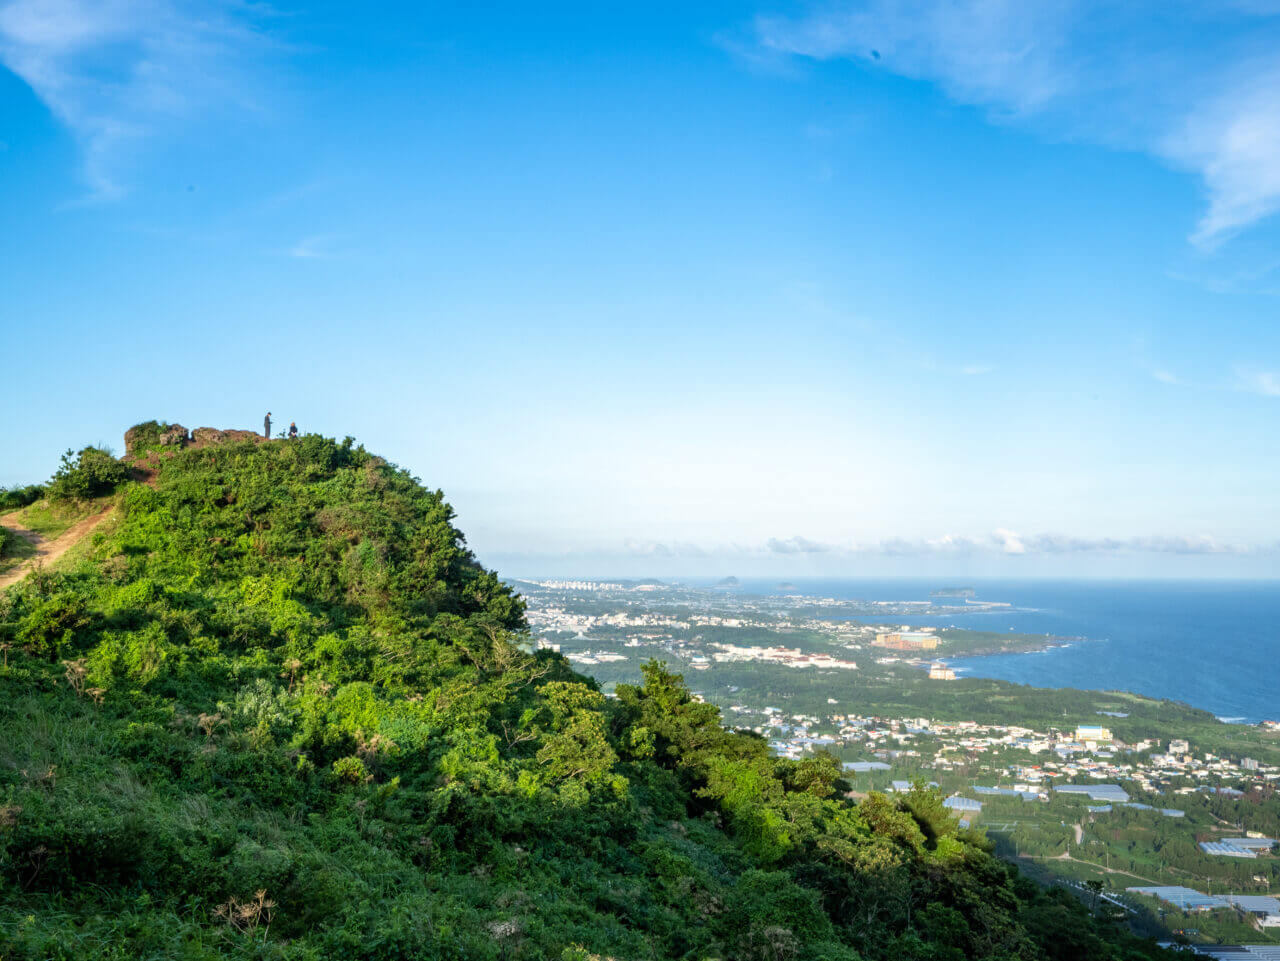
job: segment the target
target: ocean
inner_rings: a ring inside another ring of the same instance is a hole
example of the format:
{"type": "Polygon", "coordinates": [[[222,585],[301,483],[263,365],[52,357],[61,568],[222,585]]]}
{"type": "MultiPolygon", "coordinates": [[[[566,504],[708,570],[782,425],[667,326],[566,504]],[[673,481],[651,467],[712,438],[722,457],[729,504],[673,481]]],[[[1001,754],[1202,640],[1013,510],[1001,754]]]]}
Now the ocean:
{"type": "MultiPolygon", "coordinates": [[[[976,600],[1010,602],[1011,608],[935,617],[912,616],[886,620],[1004,632],[1047,634],[1087,639],[1042,652],[947,659],[956,672],[1037,686],[1124,690],[1185,702],[1231,722],[1254,723],[1264,719],[1280,720],[1280,581],[1164,581],[865,579],[792,579],[793,589],[783,589],[777,581],[743,578],[739,591],[760,594],[798,593],[848,599],[903,601],[928,600],[931,589],[972,586],[976,600]]],[[[937,603],[960,604],[960,600],[936,598],[937,603]]]]}

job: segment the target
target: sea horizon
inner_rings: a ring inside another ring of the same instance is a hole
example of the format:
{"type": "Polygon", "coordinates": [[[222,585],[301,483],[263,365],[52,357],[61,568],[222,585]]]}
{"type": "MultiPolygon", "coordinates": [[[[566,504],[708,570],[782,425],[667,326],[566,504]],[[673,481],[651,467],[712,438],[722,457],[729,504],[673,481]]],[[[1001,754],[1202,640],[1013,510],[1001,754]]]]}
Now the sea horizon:
{"type": "MultiPolygon", "coordinates": [[[[883,601],[946,601],[929,595],[932,590],[973,588],[976,602],[1004,602],[1010,607],[964,609],[943,614],[886,614],[884,622],[1053,636],[1070,642],[1034,652],[943,658],[960,676],[991,678],[1037,687],[1124,691],[1181,702],[1210,712],[1223,721],[1252,724],[1280,718],[1280,657],[1280,580],[1256,578],[1067,578],[809,577],[777,578],[743,577],[731,586],[733,593],[780,596],[792,594],[848,600],[883,601]],[[1204,656],[1210,644],[1215,656],[1204,656]]],[[[724,589],[724,578],[649,578],[699,589],[724,589]]],[[[647,579],[594,577],[579,579],[640,582],[647,579]]],[[[868,622],[867,615],[851,615],[851,619],[868,622]]]]}

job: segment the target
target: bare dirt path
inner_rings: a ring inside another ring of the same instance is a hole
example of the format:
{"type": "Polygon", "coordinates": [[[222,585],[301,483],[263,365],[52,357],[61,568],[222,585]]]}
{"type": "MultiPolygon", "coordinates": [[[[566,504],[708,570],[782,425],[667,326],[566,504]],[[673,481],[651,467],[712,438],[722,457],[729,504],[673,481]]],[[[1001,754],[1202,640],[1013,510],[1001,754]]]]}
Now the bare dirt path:
{"type": "Polygon", "coordinates": [[[79,521],[56,538],[49,541],[39,534],[21,527],[13,515],[0,515],[0,523],[33,545],[36,551],[34,556],[25,560],[15,568],[0,575],[0,591],[25,578],[36,565],[53,563],[92,532],[111,511],[109,507],[99,513],[79,521]]]}

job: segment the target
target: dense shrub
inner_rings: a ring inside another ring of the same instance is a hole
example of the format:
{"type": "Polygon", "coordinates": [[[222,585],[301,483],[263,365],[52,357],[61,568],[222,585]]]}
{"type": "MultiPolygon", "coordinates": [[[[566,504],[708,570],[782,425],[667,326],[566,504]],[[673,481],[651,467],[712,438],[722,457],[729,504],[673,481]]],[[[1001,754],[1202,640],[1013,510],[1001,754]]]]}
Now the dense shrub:
{"type": "Polygon", "coordinates": [[[152,420],[136,424],[125,432],[126,452],[130,454],[138,454],[150,449],[161,446],[161,435],[168,429],[168,423],[152,420]]]}
{"type": "Polygon", "coordinates": [[[69,449],[63,455],[61,464],[48,486],[48,498],[53,501],[85,500],[111,493],[117,486],[128,478],[128,468],[104,449],[93,447],[85,447],[78,454],[69,449]]]}
{"type": "Polygon", "coordinates": [[[45,496],[46,489],[44,485],[34,485],[18,486],[7,489],[0,489],[0,512],[25,507],[45,496]]]}
{"type": "Polygon", "coordinates": [[[725,730],[718,709],[693,697],[681,678],[655,662],[611,700],[556,653],[528,650],[521,599],[470,555],[441,494],[357,446],[310,436],[299,442],[208,444],[159,459],[154,488],[130,484],[119,499],[119,519],[78,569],[31,578],[0,601],[0,824],[0,955],[7,958],[520,959],[609,957],[821,961],[956,959],[1127,961],[1158,956],[1155,948],[1096,923],[1076,900],[1043,894],[994,857],[925,791],[853,803],[834,757],[778,760],[760,738],[725,730]]]}

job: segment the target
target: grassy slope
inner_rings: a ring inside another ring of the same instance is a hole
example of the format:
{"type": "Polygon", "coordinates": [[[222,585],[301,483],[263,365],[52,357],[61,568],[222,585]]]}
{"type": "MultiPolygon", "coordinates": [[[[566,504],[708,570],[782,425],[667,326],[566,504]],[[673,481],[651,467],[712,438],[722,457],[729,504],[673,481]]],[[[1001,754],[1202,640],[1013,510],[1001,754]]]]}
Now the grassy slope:
{"type": "Polygon", "coordinates": [[[23,563],[35,555],[37,547],[28,540],[5,528],[0,528],[0,574],[4,574],[23,563]]]}
{"type": "Polygon", "coordinates": [[[42,536],[47,540],[51,540],[62,534],[76,523],[101,511],[109,499],[105,498],[94,498],[87,501],[63,503],[56,503],[43,499],[25,507],[6,513],[21,526],[42,536]]]}
{"type": "Polygon", "coordinates": [[[556,655],[523,653],[521,604],[468,554],[441,498],[359,449],[311,438],[299,443],[239,444],[182,453],[162,463],[155,490],[133,484],[119,494],[120,520],[91,541],[67,571],[30,579],[0,600],[0,637],[9,648],[0,678],[0,958],[581,958],[594,951],[625,958],[1110,958],[1154,956],[1152,949],[1094,927],[1076,903],[1023,884],[925,795],[901,809],[876,796],[857,809],[838,796],[833,765],[776,763],[756,739],[724,733],[714,709],[694,703],[661,671],[610,705],[556,655]]]}
{"type": "MultiPolygon", "coordinates": [[[[101,512],[110,499],[106,496],[78,502],[53,503],[43,499],[26,507],[4,512],[12,522],[41,536],[46,541],[54,540],[80,521],[101,512]]],[[[4,538],[0,545],[0,574],[4,574],[36,555],[36,546],[28,540],[9,530],[5,530],[0,536],[4,538]]],[[[83,555],[83,551],[77,551],[77,556],[83,555]]],[[[59,564],[68,563],[60,560],[59,564]]]]}

